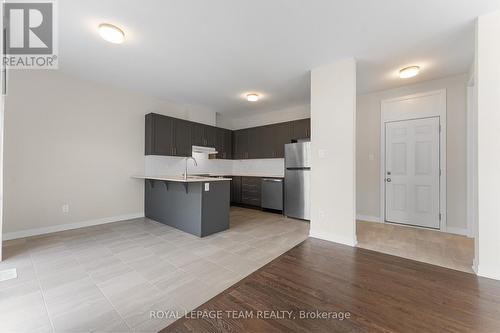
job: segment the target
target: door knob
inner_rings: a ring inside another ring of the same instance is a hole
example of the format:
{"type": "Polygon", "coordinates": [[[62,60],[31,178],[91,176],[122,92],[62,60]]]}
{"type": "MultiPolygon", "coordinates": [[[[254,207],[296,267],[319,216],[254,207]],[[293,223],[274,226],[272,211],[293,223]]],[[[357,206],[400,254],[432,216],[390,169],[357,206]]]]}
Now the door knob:
{"type": "Polygon", "coordinates": [[[391,178],[387,178],[386,180],[387,182],[391,182],[392,181],[391,178]]]}

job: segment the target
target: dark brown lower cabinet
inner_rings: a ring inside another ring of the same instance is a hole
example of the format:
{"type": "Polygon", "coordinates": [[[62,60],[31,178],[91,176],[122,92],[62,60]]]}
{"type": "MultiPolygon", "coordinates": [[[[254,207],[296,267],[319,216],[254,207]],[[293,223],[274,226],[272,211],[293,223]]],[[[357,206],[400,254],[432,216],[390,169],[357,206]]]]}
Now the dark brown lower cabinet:
{"type": "Polygon", "coordinates": [[[232,176],[231,191],[231,203],[238,205],[243,205],[257,207],[261,207],[261,177],[248,177],[232,176]]]}
{"type": "Polygon", "coordinates": [[[241,203],[252,206],[261,207],[261,177],[242,177],[241,186],[241,203]]]}
{"type": "Polygon", "coordinates": [[[243,177],[236,176],[232,176],[231,187],[231,202],[235,204],[237,204],[241,203],[241,178],[243,177]]]}

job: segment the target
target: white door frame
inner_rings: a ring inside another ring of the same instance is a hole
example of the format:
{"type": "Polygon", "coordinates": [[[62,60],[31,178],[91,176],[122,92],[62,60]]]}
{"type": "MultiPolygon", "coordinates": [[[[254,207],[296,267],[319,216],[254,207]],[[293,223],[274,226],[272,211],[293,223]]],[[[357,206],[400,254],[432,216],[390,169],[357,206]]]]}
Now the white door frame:
{"type": "Polygon", "coordinates": [[[391,121],[397,121],[408,120],[432,117],[439,117],[440,129],[440,164],[441,174],[439,188],[440,186],[440,212],[441,216],[440,227],[440,231],[447,231],[446,206],[446,142],[446,89],[442,89],[423,93],[408,95],[396,98],[386,99],[381,101],[380,144],[380,213],[382,223],[386,223],[385,188],[385,144],[386,138],[385,127],[385,123],[391,121]],[[420,110],[417,112],[410,112],[389,110],[390,104],[398,102],[427,97],[432,97],[435,96],[439,98],[439,105],[436,112],[435,108],[420,110]]]}

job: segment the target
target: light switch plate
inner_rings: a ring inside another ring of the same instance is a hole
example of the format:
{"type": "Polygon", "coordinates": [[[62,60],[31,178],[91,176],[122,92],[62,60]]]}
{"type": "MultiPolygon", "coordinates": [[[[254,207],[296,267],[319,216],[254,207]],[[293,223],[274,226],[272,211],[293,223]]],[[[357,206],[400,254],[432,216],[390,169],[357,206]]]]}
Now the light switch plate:
{"type": "Polygon", "coordinates": [[[319,148],[318,153],[319,158],[325,158],[327,153],[326,149],[320,149],[319,148]]]}
{"type": "Polygon", "coordinates": [[[209,191],[210,189],[210,183],[204,183],[204,191],[209,191]]]}

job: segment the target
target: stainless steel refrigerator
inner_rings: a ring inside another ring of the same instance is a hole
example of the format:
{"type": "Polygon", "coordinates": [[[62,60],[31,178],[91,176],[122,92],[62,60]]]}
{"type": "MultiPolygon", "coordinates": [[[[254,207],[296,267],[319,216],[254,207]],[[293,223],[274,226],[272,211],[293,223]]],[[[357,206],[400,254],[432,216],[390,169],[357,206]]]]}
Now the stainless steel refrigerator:
{"type": "Polygon", "coordinates": [[[285,144],[285,216],[306,220],[310,220],[310,176],[311,172],[310,163],[310,142],[298,142],[298,143],[285,144]]]}

